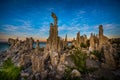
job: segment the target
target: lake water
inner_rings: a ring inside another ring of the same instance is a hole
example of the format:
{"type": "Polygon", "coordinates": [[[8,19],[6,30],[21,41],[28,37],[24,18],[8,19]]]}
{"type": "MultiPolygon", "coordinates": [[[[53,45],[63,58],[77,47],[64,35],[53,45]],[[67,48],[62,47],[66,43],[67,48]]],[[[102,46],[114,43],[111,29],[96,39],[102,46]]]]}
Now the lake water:
{"type": "MultiPolygon", "coordinates": [[[[7,50],[9,48],[9,44],[7,43],[0,42],[0,52],[7,50]]],[[[46,46],[46,42],[40,42],[39,45],[41,47],[45,47],[46,46]]],[[[33,46],[35,48],[36,43],[34,43],[33,46]]]]}
{"type": "Polygon", "coordinates": [[[0,43],[0,52],[7,50],[9,47],[8,43],[0,43]]]}

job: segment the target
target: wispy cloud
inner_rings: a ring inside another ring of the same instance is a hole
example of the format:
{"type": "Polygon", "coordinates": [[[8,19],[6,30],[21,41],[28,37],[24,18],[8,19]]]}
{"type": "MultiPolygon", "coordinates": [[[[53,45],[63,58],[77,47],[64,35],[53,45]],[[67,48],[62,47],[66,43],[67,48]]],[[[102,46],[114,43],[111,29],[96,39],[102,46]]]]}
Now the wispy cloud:
{"type": "Polygon", "coordinates": [[[5,24],[7,25],[2,25],[3,29],[3,30],[8,31],[15,31],[19,28],[17,26],[11,25],[5,24]]]}
{"type": "MultiPolygon", "coordinates": [[[[110,30],[111,31],[120,30],[120,24],[108,23],[106,24],[102,24],[105,31],[109,31],[110,30]]],[[[94,29],[98,29],[99,27],[99,25],[97,25],[93,26],[94,29]]]]}
{"type": "Polygon", "coordinates": [[[28,37],[34,35],[35,31],[37,31],[37,29],[33,27],[32,26],[30,22],[22,20],[20,20],[16,21],[20,24],[14,25],[16,24],[6,24],[1,26],[1,32],[5,32],[4,35],[8,34],[6,35],[10,34],[16,36],[23,36],[27,37],[28,35],[28,37]]]}
{"type": "MultiPolygon", "coordinates": [[[[67,35],[71,35],[72,37],[76,36],[76,34],[79,30],[81,33],[82,34],[86,34],[89,38],[90,36],[90,34],[93,33],[98,34],[99,32],[98,33],[99,29],[99,24],[97,25],[89,26],[88,24],[84,24],[80,25],[82,24],[77,24],[73,26],[72,25],[68,26],[64,24],[62,26],[58,26],[60,27],[58,28],[61,33],[61,31],[65,31],[69,34],[67,35]]],[[[116,36],[120,36],[120,32],[119,34],[120,28],[120,24],[101,24],[103,25],[104,33],[105,35],[110,36],[110,35],[114,36],[118,35],[116,36]]]]}
{"type": "Polygon", "coordinates": [[[34,36],[37,37],[43,38],[47,38],[49,34],[49,27],[50,29],[49,25],[50,26],[49,22],[43,22],[43,24],[42,22],[39,28],[40,29],[36,29],[38,30],[34,36]]]}
{"type": "Polygon", "coordinates": [[[86,13],[86,11],[84,10],[78,10],[76,13],[77,17],[80,17],[81,15],[86,13]]]}
{"type": "Polygon", "coordinates": [[[79,27],[77,26],[69,26],[65,24],[64,24],[58,27],[59,32],[60,31],[64,30],[73,31],[79,30],[79,27]]]}
{"type": "Polygon", "coordinates": [[[82,24],[71,25],[69,26],[65,24],[62,25],[58,27],[59,31],[65,30],[72,31],[81,31],[86,30],[86,31],[90,29],[90,28],[91,27],[86,24],[80,25],[82,24]]]}
{"type": "Polygon", "coordinates": [[[104,27],[106,30],[120,30],[120,24],[105,24],[104,27]]]}
{"type": "Polygon", "coordinates": [[[80,24],[73,25],[75,26],[71,25],[69,26],[65,24],[62,25],[58,27],[59,33],[62,33],[60,34],[63,38],[65,35],[66,34],[68,34],[68,37],[71,38],[76,37],[77,32],[80,31],[81,35],[85,34],[92,31],[89,31],[90,27],[86,24],[82,25],[80,24]],[[64,33],[63,34],[63,32],[64,32],[64,33]]]}
{"type": "Polygon", "coordinates": [[[23,20],[19,21],[22,22],[22,25],[18,25],[8,24],[2,25],[3,30],[8,31],[6,32],[13,31],[19,31],[23,30],[30,31],[35,29],[31,26],[31,24],[26,21],[21,21],[23,20]]]}
{"type": "Polygon", "coordinates": [[[51,7],[46,9],[49,11],[52,12],[54,9],[55,8],[51,7]]]}

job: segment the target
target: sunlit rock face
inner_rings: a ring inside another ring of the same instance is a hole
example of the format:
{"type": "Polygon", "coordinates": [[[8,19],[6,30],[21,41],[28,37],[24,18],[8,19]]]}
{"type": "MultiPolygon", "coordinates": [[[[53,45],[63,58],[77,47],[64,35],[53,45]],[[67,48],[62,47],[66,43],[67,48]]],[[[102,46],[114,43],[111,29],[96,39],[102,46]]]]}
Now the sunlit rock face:
{"type": "Polygon", "coordinates": [[[33,48],[34,39],[31,37],[29,38],[25,38],[27,39],[23,41],[16,39],[9,38],[8,41],[8,42],[10,45],[9,51],[10,49],[11,51],[14,50],[12,51],[19,50],[17,51],[24,50],[22,51],[32,50],[33,48]]]}
{"type": "Polygon", "coordinates": [[[103,56],[104,54],[105,62],[104,60],[105,64],[108,64],[106,65],[110,68],[115,68],[116,64],[115,60],[115,56],[113,55],[117,55],[116,49],[112,47],[112,44],[110,44],[109,40],[105,35],[104,37],[103,30],[103,26],[101,25],[99,25],[99,36],[95,36],[97,35],[91,33],[90,40],[90,45],[89,50],[92,51],[97,50],[101,52],[102,54],[103,56]]]}
{"type": "Polygon", "coordinates": [[[44,60],[42,56],[38,55],[35,55],[35,54],[31,56],[32,65],[32,69],[33,73],[40,72],[44,70],[44,60]]]}
{"type": "Polygon", "coordinates": [[[105,35],[104,37],[103,31],[104,33],[103,26],[101,25],[99,25],[99,48],[103,47],[101,46],[103,45],[107,45],[108,43],[108,39],[105,35]]]}
{"type": "Polygon", "coordinates": [[[76,39],[75,41],[75,37],[72,42],[72,44],[76,47],[80,47],[78,48],[82,47],[79,45],[83,44],[81,43],[86,44],[87,38],[87,36],[85,34],[81,36],[80,35],[80,30],[77,34],[76,39]]]}
{"type": "Polygon", "coordinates": [[[39,40],[37,40],[36,43],[36,47],[34,51],[34,52],[33,56],[34,54],[38,55],[42,55],[41,50],[40,52],[39,40]]]}
{"type": "Polygon", "coordinates": [[[90,40],[90,46],[89,50],[91,51],[96,50],[98,50],[99,44],[99,40],[97,36],[95,34],[91,33],[90,40]]]}
{"type": "Polygon", "coordinates": [[[116,67],[116,63],[114,55],[118,54],[116,53],[116,49],[115,49],[111,46],[113,45],[109,43],[111,42],[107,41],[109,40],[105,35],[104,37],[103,30],[103,26],[101,25],[99,25],[99,51],[102,51],[103,50],[105,61],[105,62],[108,66],[108,68],[115,68],[116,67]]]}
{"type": "Polygon", "coordinates": [[[47,42],[46,49],[48,50],[61,51],[59,50],[63,49],[64,45],[64,40],[59,37],[58,34],[58,28],[57,24],[58,20],[56,15],[53,13],[51,15],[54,20],[54,25],[52,22],[50,25],[49,36],[47,40],[47,42]]]}
{"type": "Polygon", "coordinates": [[[6,55],[9,56],[12,60],[13,62],[16,66],[27,67],[31,65],[31,56],[30,58],[31,54],[32,52],[33,54],[34,49],[33,51],[33,46],[34,40],[31,36],[31,38],[26,38],[26,40],[22,41],[18,39],[13,39],[9,38],[8,41],[10,45],[10,48],[6,51],[10,54],[6,55]]]}
{"type": "Polygon", "coordinates": [[[104,37],[103,30],[104,32],[103,27],[102,25],[99,25],[99,35],[98,35],[91,33],[90,40],[90,45],[89,50],[92,51],[97,50],[101,51],[103,45],[107,45],[108,43],[108,39],[105,35],[104,37]]]}

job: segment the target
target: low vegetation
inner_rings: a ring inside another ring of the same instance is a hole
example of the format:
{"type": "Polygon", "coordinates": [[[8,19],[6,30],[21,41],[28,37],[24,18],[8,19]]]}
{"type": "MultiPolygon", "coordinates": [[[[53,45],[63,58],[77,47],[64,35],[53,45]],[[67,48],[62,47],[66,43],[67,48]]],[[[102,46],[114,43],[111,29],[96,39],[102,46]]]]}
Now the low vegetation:
{"type": "Polygon", "coordinates": [[[85,70],[85,64],[86,60],[85,62],[86,58],[86,54],[81,51],[82,50],[77,49],[74,54],[71,54],[71,57],[75,65],[75,68],[81,72],[84,72],[85,70]]]}
{"type": "MultiPolygon", "coordinates": [[[[76,66],[72,68],[68,66],[66,70],[64,71],[66,72],[65,75],[65,80],[80,80],[80,78],[76,77],[72,78],[70,74],[71,73],[73,69],[77,69],[81,74],[84,74],[96,71],[98,69],[94,68],[89,68],[89,70],[86,66],[86,60],[87,56],[86,53],[82,52],[81,50],[76,48],[76,52],[75,50],[74,54],[71,54],[71,58],[73,61],[75,65],[76,66]]],[[[95,55],[100,56],[98,52],[94,52],[93,54],[97,54],[95,55]]]]}
{"type": "Polygon", "coordinates": [[[65,76],[63,80],[80,80],[80,78],[78,77],[71,77],[71,74],[70,74],[74,68],[68,67],[67,68],[65,71],[65,73],[66,71],[65,76]]]}
{"type": "Polygon", "coordinates": [[[86,58],[86,54],[85,54],[79,49],[77,49],[74,54],[71,54],[71,58],[73,61],[75,65],[75,67],[74,68],[68,67],[65,72],[66,72],[65,76],[65,80],[79,80],[81,79],[77,77],[73,77],[73,79],[70,75],[70,73],[71,73],[73,69],[77,69],[79,72],[84,73],[85,73],[87,69],[86,68],[85,64],[86,60],[85,62],[86,58]]]}
{"type": "Polygon", "coordinates": [[[11,59],[9,57],[3,64],[3,65],[0,70],[0,80],[17,80],[19,78],[20,74],[21,68],[14,66],[14,64],[13,64],[11,59]]]}
{"type": "Polygon", "coordinates": [[[101,56],[103,55],[100,54],[102,53],[96,50],[95,50],[92,52],[90,53],[94,55],[100,60],[101,60],[101,56]]]}
{"type": "Polygon", "coordinates": [[[90,41],[88,40],[87,40],[85,45],[85,43],[81,43],[80,46],[82,48],[88,48],[90,45],[90,41]]]}
{"type": "Polygon", "coordinates": [[[87,48],[87,45],[83,43],[81,43],[80,46],[82,48],[87,48]]]}

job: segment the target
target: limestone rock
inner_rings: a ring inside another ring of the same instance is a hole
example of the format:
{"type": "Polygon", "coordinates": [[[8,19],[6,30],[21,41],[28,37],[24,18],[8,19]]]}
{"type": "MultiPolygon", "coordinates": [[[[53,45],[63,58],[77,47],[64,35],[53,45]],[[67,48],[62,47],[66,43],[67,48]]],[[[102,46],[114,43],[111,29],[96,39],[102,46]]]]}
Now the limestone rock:
{"type": "Polygon", "coordinates": [[[28,77],[29,75],[29,73],[21,73],[21,77],[28,77]]]}
{"type": "Polygon", "coordinates": [[[75,65],[73,61],[70,56],[69,54],[67,57],[66,55],[65,61],[65,65],[71,67],[75,67],[75,65]]]}
{"type": "Polygon", "coordinates": [[[48,72],[45,70],[41,72],[41,80],[45,80],[45,79],[47,76],[48,72]]]}
{"type": "Polygon", "coordinates": [[[101,25],[99,25],[99,45],[102,45],[108,43],[108,39],[105,35],[104,37],[103,30],[103,26],[101,25]]]}
{"type": "Polygon", "coordinates": [[[20,61],[20,66],[21,66],[24,67],[22,66],[27,67],[31,65],[31,57],[28,55],[23,54],[20,56],[20,59],[19,63],[20,61]]]}
{"type": "Polygon", "coordinates": [[[33,44],[34,40],[31,36],[31,38],[29,38],[29,42],[30,48],[31,50],[33,48],[33,44]]]}
{"type": "Polygon", "coordinates": [[[90,59],[97,60],[99,59],[93,54],[90,54],[90,59]]]}
{"type": "Polygon", "coordinates": [[[53,68],[56,68],[58,64],[59,58],[59,56],[57,52],[51,51],[50,52],[50,57],[51,63],[53,68]]]}
{"type": "Polygon", "coordinates": [[[73,69],[71,73],[71,77],[81,77],[81,73],[76,69],[73,69]]]}
{"type": "Polygon", "coordinates": [[[86,67],[89,68],[99,68],[100,67],[100,63],[97,61],[95,61],[91,59],[87,58],[86,61],[86,67]]]}
{"type": "Polygon", "coordinates": [[[110,65],[109,66],[109,67],[114,68],[116,67],[116,63],[113,55],[114,54],[114,50],[113,50],[112,46],[109,45],[107,46],[108,45],[104,46],[104,55],[106,64],[110,65]]]}
{"type": "Polygon", "coordinates": [[[80,32],[77,33],[76,42],[76,47],[80,47],[80,32]]]}
{"type": "Polygon", "coordinates": [[[44,70],[44,60],[42,56],[35,55],[33,54],[31,58],[32,64],[32,69],[33,73],[40,72],[44,70]]]}
{"type": "Polygon", "coordinates": [[[15,40],[11,38],[8,39],[8,44],[12,45],[9,47],[12,48],[15,44],[15,40]]]}
{"type": "Polygon", "coordinates": [[[54,21],[54,25],[57,25],[58,20],[56,15],[54,15],[56,14],[52,12],[51,16],[53,17],[54,21]]]}
{"type": "Polygon", "coordinates": [[[63,41],[58,35],[58,31],[57,20],[57,16],[53,13],[50,15],[53,17],[54,21],[54,26],[51,22],[49,33],[49,36],[47,40],[46,49],[49,50],[59,51],[63,49],[64,45],[63,47],[63,41]]]}
{"type": "Polygon", "coordinates": [[[108,39],[105,35],[104,37],[103,30],[103,26],[101,25],[99,25],[99,36],[95,35],[96,34],[91,33],[90,40],[90,45],[89,50],[92,51],[97,50],[101,51],[103,45],[109,44],[108,43],[108,39]]]}
{"type": "Polygon", "coordinates": [[[35,80],[41,80],[41,76],[40,73],[36,73],[35,76],[35,80]]]}
{"type": "Polygon", "coordinates": [[[85,35],[80,36],[80,30],[77,34],[76,40],[74,39],[73,38],[72,45],[74,45],[76,47],[80,48],[81,46],[79,45],[84,44],[86,45],[87,40],[87,36],[85,35]]]}
{"type": "Polygon", "coordinates": [[[96,37],[94,33],[94,36],[92,32],[90,38],[90,46],[89,50],[91,51],[98,50],[99,38],[98,40],[97,35],[96,37]]]}
{"type": "Polygon", "coordinates": [[[66,35],[64,44],[65,48],[68,44],[67,39],[67,33],[66,35]]]}
{"type": "Polygon", "coordinates": [[[57,71],[58,75],[57,76],[58,78],[62,78],[64,73],[65,73],[66,66],[65,63],[65,54],[63,54],[60,56],[60,60],[58,65],[57,66],[57,71]]]}
{"type": "Polygon", "coordinates": [[[43,55],[41,51],[40,50],[39,44],[39,40],[37,40],[36,45],[35,51],[34,51],[36,55],[41,55],[42,56],[43,55]]]}

